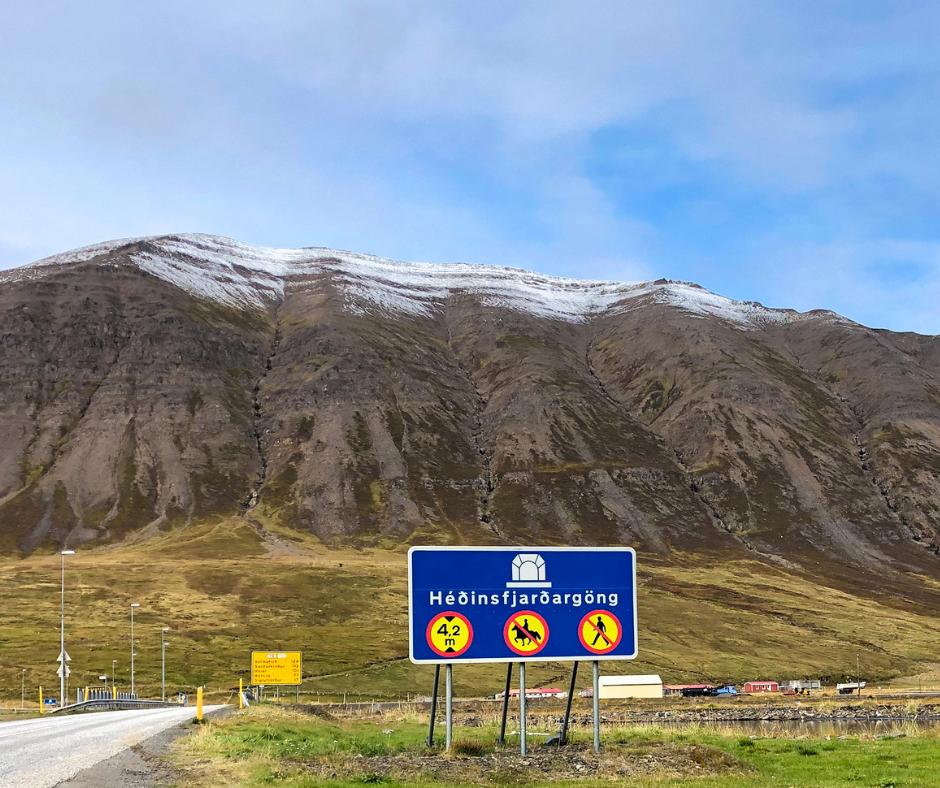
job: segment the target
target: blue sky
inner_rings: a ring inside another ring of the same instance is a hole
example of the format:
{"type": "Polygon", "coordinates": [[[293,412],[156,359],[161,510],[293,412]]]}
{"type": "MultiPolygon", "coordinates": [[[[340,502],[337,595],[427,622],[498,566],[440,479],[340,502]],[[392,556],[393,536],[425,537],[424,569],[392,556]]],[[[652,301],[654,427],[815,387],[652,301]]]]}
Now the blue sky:
{"type": "Polygon", "coordinates": [[[575,277],[632,280],[665,277],[694,281],[722,295],[800,309],[831,308],[867,325],[940,334],[940,111],[940,5],[928,2],[831,2],[718,0],[687,2],[460,2],[269,0],[263,2],[52,2],[34,1],[0,7],[0,267],[11,267],[66,249],[111,238],[172,232],[207,232],[274,247],[330,246],[410,260],[503,264],[575,277]]]}

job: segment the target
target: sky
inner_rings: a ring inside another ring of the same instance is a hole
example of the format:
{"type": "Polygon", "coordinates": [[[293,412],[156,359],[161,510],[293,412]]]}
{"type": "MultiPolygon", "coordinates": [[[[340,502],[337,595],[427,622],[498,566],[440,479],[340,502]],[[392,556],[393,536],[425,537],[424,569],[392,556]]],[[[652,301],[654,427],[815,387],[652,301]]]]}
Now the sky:
{"type": "Polygon", "coordinates": [[[109,238],[202,231],[274,247],[327,246],[412,261],[500,264],[571,277],[633,281],[663,277],[691,281],[728,297],[805,310],[826,307],[872,327],[940,334],[940,110],[940,4],[933,2],[710,0],[537,2],[240,0],[31,2],[0,4],[0,269],[109,238]]]}

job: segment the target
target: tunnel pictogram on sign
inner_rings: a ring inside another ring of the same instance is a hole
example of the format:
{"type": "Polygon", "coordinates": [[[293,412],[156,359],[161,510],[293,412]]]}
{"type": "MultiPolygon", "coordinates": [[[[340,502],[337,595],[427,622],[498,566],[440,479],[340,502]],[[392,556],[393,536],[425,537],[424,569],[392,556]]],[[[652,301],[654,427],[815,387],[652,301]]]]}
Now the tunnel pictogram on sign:
{"type": "Polygon", "coordinates": [[[504,638],[508,647],[517,654],[524,656],[530,656],[536,654],[543,649],[548,642],[549,636],[549,629],[546,620],[540,615],[532,611],[521,611],[509,617],[504,628],[504,638]]]}
{"type": "Polygon", "coordinates": [[[608,610],[594,610],[584,616],[580,622],[578,635],[582,644],[589,652],[600,655],[606,654],[616,649],[622,638],[623,628],[618,618],[608,610]]]}
{"type": "Polygon", "coordinates": [[[473,637],[473,629],[468,618],[462,614],[450,611],[437,614],[431,621],[428,626],[426,635],[429,646],[436,654],[442,657],[456,657],[465,653],[472,643],[473,637]]]}

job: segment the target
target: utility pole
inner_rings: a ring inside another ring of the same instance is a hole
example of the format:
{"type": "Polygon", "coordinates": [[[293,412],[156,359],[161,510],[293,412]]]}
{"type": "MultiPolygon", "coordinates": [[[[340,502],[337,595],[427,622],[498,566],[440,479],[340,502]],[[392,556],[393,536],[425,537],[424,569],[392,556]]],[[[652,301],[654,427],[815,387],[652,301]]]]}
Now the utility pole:
{"type": "Polygon", "coordinates": [[[169,627],[163,627],[161,633],[162,659],[161,679],[162,695],[162,699],[165,703],[166,698],[165,685],[165,666],[166,648],[167,642],[165,638],[165,633],[169,631],[169,627]]]}
{"type": "Polygon", "coordinates": [[[67,661],[65,649],[64,624],[65,575],[65,556],[74,554],[74,550],[62,550],[61,555],[61,609],[60,626],[60,658],[61,662],[60,671],[60,709],[66,705],[66,693],[65,684],[67,669],[67,661]]]}
{"type": "Polygon", "coordinates": [[[861,693],[860,672],[860,668],[859,655],[857,652],[857,693],[860,698],[861,693]]]}
{"type": "Polygon", "coordinates": [[[133,603],[130,605],[131,611],[131,680],[132,684],[131,689],[131,695],[133,696],[135,692],[135,662],[134,664],[135,652],[134,625],[134,609],[140,607],[139,603],[133,603]]]}
{"type": "Polygon", "coordinates": [[[25,675],[26,671],[25,667],[22,671],[21,709],[25,709],[25,675]]]}

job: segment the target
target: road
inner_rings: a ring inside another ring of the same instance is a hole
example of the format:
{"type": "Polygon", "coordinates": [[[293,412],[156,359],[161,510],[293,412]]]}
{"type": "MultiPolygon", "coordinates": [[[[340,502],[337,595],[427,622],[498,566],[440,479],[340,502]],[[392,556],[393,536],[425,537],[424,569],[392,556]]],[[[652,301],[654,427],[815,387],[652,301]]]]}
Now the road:
{"type": "MultiPolygon", "coordinates": [[[[57,716],[0,723],[0,788],[49,788],[106,759],[164,730],[193,718],[196,712],[195,706],[188,707],[87,713],[70,716],[57,716]]],[[[205,713],[222,708],[218,706],[206,706],[205,713]]]]}

